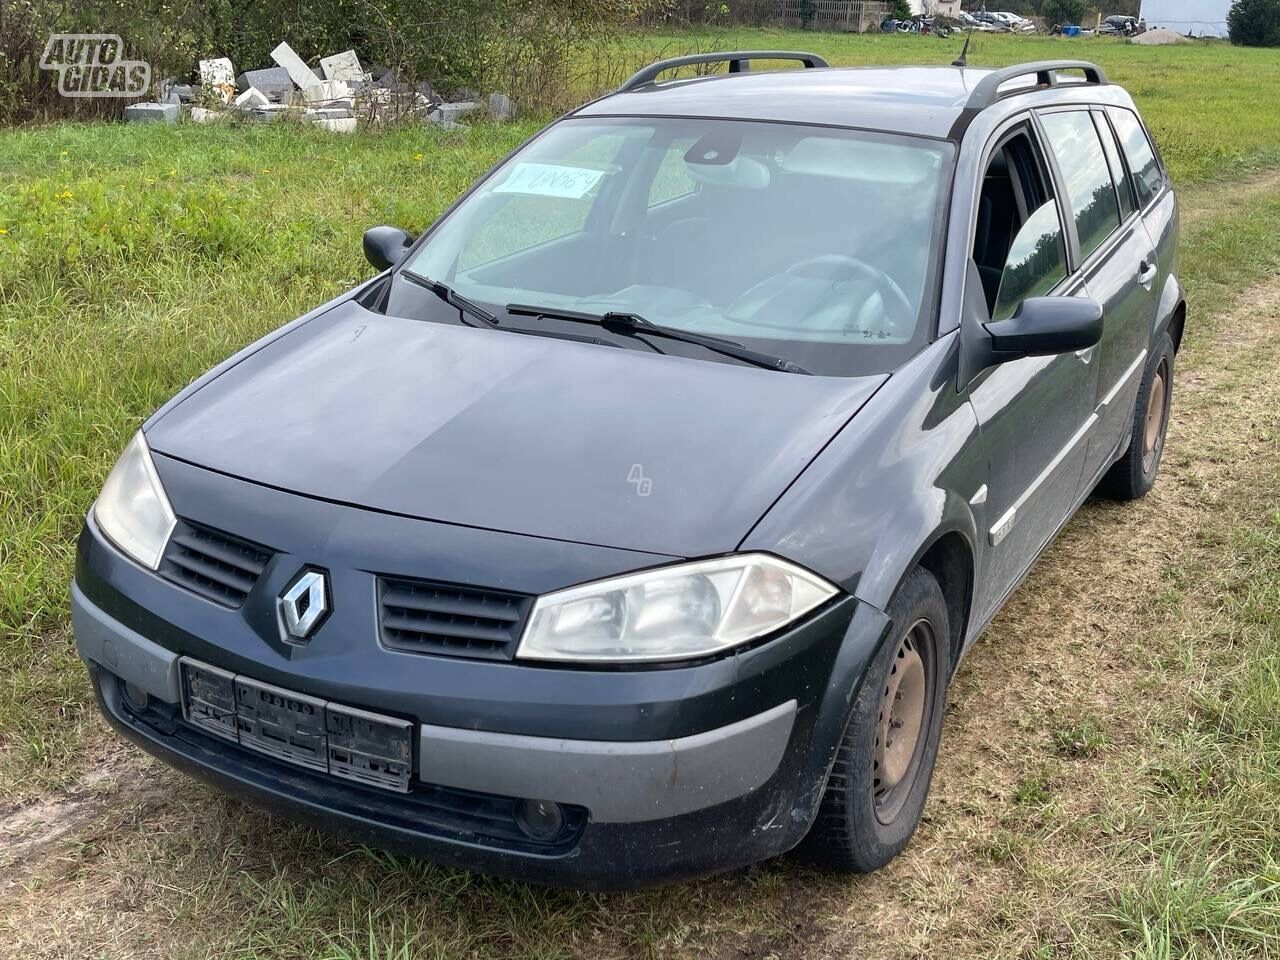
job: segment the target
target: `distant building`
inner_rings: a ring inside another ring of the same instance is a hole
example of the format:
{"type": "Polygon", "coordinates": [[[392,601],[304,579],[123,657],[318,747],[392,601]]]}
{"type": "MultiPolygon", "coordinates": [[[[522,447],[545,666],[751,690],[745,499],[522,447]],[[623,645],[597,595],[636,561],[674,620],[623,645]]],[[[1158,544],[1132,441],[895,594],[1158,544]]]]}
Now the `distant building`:
{"type": "Polygon", "coordinates": [[[1227,16],[1232,0],[1141,0],[1140,18],[1145,21],[1148,28],[1164,28],[1186,35],[1201,37],[1228,37],[1227,16]]]}
{"type": "Polygon", "coordinates": [[[929,16],[940,16],[955,17],[960,11],[962,7],[961,0],[908,0],[908,5],[913,15],[922,14],[929,16]]]}

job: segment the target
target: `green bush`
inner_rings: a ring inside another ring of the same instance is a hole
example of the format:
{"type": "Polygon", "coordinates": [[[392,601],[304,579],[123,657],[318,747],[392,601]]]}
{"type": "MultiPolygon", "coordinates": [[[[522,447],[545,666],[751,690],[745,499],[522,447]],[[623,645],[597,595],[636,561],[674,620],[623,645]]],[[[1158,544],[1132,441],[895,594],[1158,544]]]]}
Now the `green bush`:
{"type": "Polygon", "coordinates": [[[1234,0],[1228,15],[1228,26],[1231,42],[1238,45],[1268,47],[1280,47],[1280,0],[1234,0]]]}
{"type": "Polygon", "coordinates": [[[1047,26],[1081,24],[1087,14],[1089,7],[1088,0],[1043,0],[1040,6],[1040,14],[1047,26]]]}

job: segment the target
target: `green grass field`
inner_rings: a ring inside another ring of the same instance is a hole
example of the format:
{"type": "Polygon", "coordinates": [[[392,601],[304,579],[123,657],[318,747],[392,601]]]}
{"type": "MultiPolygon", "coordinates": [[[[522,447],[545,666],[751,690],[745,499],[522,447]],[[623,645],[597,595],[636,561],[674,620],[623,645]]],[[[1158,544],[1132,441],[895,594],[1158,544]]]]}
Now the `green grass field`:
{"type": "MultiPolygon", "coordinates": [[[[1069,55],[1095,59],[1132,91],[1156,135],[1188,209],[1182,260],[1193,312],[1179,383],[1196,415],[1145,518],[1165,534],[1132,608],[1089,568],[1108,605],[1093,612],[1116,650],[1110,702],[1084,680],[1075,632],[1054,633],[1053,612],[1009,613],[957,680],[958,756],[983,737],[976,713],[994,711],[1023,751],[982,784],[957,771],[908,859],[879,882],[840,882],[784,866],[653,894],[608,898],[556,894],[393,861],[257,817],[184,786],[173,788],[215,823],[226,857],[200,850],[189,834],[208,821],[162,810],[152,831],[118,818],[65,851],[64,866],[24,887],[30,895],[85,908],[89,889],[129,880],[131,895],[175,899],[139,914],[136,928],[89,924],[48,905],[48,955],[333,957],[701,955],[700,943],[726,955],[803,956],[830,930],[858,934],[830,949],[872,956],[918,956],[945,936],[950,956],[1249,957],[1280,955],[1280,752],[1277,610],[1280,564],[1275,406],[1280,352],[1280,177],[1280,53],[1207,44],[1146,48],[1114,41],[976,37],[969,55],[974,66],[1069,55]],[[1028,706],[999,682],[997,646],[1040,631],[1063,643],[1044,669],[1079,680],[1028,706]],[[905,914],[912,939],[895,939],[885,918],[905,914]]],[[[371,273],[359,253],[362,230],[386,221],[417,232],[492,162],[538,128],[535,120],[450,134],[412,129],[344,138],[288,126],[194,127],[66,125],[0,133],[0,810],[51,797],[80,782],[107,749],[69,633],[67,591],[79,523],[121,447],[151,409],[227,354],[371,273]]],[[[630,38],[627,58],[715,48],[812,48],[839,64],[950,61],[960,40],[735,31],[630,38]]],[[[1121,558],[1140,535],[1116,508],[1088,508],[1019,596],[1080,603],[1078,590],[1057,584],[1098,535],[1121,558]]],[[[21,897],[0,914],[0,946],[31,942],[45,915],[21,897]]]]}

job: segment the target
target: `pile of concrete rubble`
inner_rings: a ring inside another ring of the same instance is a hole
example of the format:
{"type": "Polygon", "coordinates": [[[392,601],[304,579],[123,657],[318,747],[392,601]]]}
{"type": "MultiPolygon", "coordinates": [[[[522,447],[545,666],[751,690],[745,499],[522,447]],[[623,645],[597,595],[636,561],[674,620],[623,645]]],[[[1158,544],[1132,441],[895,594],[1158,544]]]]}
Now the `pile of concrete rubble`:
{"type": "Polygon", "coordinates": [[[270,55],[277,66],[241,72],[237,77],[230,59],[220,58],[199,61],[199,87],[171,80],[161,85],[160,101],[133,104],[125,109],[125,121],[177,122],[185,110],[192,121],[199,123],[221,122],[233,116],[265,122],[288,116],[334,132],[353,133],[361,120],[371,126],[404,121],[427,122],[450,130],[465,129],[459,118],[482,112],[500,121],[514,118],[515,106],[507,95],[495,93],[483,98],[473,91],[459,91],[451,101],[445,101],[425,82],[413,84],[401,81],[389,68],[376,67],[366,72],[353,49],[321,59],[318,67],[312,68],[284,41],[270,55]]]}

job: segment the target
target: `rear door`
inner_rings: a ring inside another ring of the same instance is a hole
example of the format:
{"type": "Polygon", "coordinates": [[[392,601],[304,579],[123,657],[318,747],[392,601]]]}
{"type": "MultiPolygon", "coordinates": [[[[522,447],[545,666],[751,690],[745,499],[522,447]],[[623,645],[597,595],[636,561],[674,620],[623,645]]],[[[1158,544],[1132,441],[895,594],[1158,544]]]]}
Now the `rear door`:
{"type": "MultiPolygon", "coordinates": [[[[1081,497],[1083,467],[1095,408],[1098,366],[1087,357],[1071,353],[1046,357],[1030,357],[997,364],[978,374],[968,386],[969,398],[978,420],[989,463],[985,507],[987,548],[975,603],[976,621],[984,622],[1071,513],[1081,497]]],[[[1009,317],[1025,297],[1045,295],[1086,296],[1079,275],[1072,272],[1069,222],[1064,219],[1038,133],[1029,118],[998,134],[988,153],[973,240],[973,258],[985,289],[988,310],[994,319],[1009,317]]]]}
{"type": "Polygon", "coordinates": [[[1099,345],[1081,354],[1083,360],[1097,367],[1096,423],[1089,440],[1084,467],[1084,482],[1091,486],[1114,458],[1129,430],[1150,332],[1157,307],[1155,248],[1141,218],[1104,110],[1081,107],[1039,111],[1039,118],[1058,171],[1060,187],[1076,237],[1081,277],[1089,296],[1104,306],[1104,332],[1099,345]]]}

